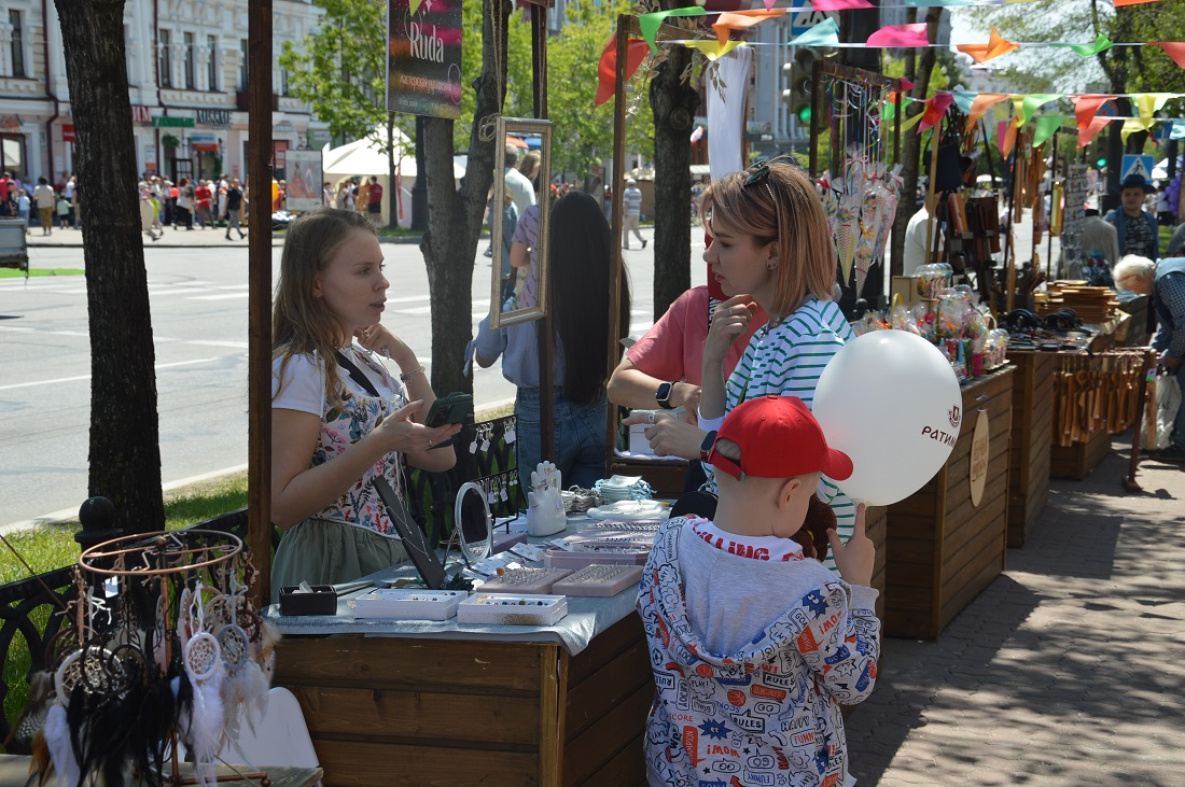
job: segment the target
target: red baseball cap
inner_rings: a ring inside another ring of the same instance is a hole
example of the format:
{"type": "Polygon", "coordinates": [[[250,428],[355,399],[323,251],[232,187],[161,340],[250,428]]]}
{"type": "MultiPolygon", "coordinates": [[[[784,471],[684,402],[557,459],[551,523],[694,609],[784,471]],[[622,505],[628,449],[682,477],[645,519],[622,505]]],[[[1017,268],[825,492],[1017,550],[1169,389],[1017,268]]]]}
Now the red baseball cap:
{"type": "Polygon", "coordinates": [[[796,397],[769,395],[744,401],[726,416],[704,460],[741,481],[746,476],[769,478],[789,478],[819,472],[837,481],[846,480],[853,472],[852,460],[844,453],[828,447],[821,428],[803,401],[796,397]],[[740,447],[740,460],[736,463],[715,451],[720,439],[730,440],[740,447]]]}

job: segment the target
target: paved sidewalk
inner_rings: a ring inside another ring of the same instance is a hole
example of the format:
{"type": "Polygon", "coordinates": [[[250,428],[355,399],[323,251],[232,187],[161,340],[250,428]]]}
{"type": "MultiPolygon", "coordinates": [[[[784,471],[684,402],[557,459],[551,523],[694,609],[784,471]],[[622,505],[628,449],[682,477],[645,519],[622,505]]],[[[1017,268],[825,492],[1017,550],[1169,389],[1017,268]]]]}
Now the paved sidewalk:
{"type": "Polygon", "coordinates": [[[1131,437],[1120,437],[1106,460],[1084,482],[1053,481],[1048,505],[1024,548],[1007,550],[1007,570],[932,643],[886,638],[876,691],[849,718],[847,726],[853,772],[861,786],[1033,785],[1046,787],[1130,785],[1172,787],[1185,784],[1185,538],[1185,467],[1143,459],[1137,479],[1145,494],[1126,495],[1118,480],[1127,474],[1131,437]]]}
{"type": "MultiPolygon", "coordinates": [[[[151,241],[147,236],[140,234],[145,248],[198,248],[211,247],[222,248],[241,247],[246,248],[249,242],[247,238],[239,239],[236,233],[232,233],[232,241],[225,240],[225,228],[216,227],[207,229],[196,228],[192,231],[183,229],[175,230],[171,227],[166,226],[162,237],[157,241],[151,241]]],[[[55,229],[51,235],[43,236],[39,227],[32,227],[27,237],[28,248],[83,248],[83,230],[69,229],[55,229]]],[[[417,236],[380,237],[381,243],[419,244],[421,237],[417,236]]],[[[283,247],[284,233],[272,233],[272,246],[283,247]]]]}

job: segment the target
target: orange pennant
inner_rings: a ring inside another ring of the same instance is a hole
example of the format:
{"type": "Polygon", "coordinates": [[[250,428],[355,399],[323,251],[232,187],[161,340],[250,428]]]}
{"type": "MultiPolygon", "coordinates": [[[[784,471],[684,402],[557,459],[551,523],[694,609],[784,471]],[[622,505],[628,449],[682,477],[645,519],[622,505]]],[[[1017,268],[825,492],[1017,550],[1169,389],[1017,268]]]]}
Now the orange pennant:
{"type": "Polygon", "coordinates": [[[1009,158],[1017,140],[1019,127],[1015,118],[1004,121],[1000,121],[997,141],[999,149],[1004,158],[1009,158]]]}
{"type": "Polygon", "coordinates": [[[1116,97],[1109,95],[1076,96],[1071,99],[1075,105],[1076,120],[1079,130],[1077,148],[1080,150],[1088,145],[1110,121],[1110,116],[1099,116],[1100,110],[1116,97]]]}
{"type": "Polygon", "coordinates": [[[1009,94],[983,93],[979,93],[974,100],[966,122],[966,127],[974,126],[988,109],[995,104],[1010,98],[1009,94]]]}
{"type": "Polygon", "coordinates": [[[716,33],[718,41],[722,46],[728,41],[731,30],[739,30],[751,27],[767,19],[784,15],[787,12],[785,8],[768,10],[760,9],[721,13],[712,25],[716,33]]]}
{"type": "Polygon", "coordinates": [[[993,25],[988,44],[965,44],[956,46],[958,50],[968,55],[977,63],[982,63],[1020,48],[1018,44],[1009,41],[1000,36],[997,30],[993,25]]]}

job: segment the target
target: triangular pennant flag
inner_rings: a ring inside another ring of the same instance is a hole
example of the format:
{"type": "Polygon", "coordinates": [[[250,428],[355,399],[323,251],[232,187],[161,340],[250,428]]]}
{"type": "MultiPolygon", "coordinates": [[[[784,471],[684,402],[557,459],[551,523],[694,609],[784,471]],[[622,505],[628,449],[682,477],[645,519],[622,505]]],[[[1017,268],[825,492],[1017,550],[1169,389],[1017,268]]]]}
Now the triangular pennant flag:
{"type": "Polygon", "coordinates": [[[770,18],[782,16],[786,13],[786,9],[776,9],[772,10],[751,10],[720,13],[712,27],[716,33],[718,42],[723,45],[728,41],[731,30],[739,30],[751,27],[770,18]]]}
{"type": "Polygon", "coordinates": [[[1163,108],[1167,101],[1176,95],[1171,93],[1143,93],[1133,95],[1137,109],[1142,128],[1149,131],[1154,123],[1153,114],[1163,108]]]}
{"type": "Polygon", "coordinates": [[[867,0],[814,0],[811,4],[813,10],[826,12],[835,11],[866,9],[874,8],[875,6],[867,0]]]}
{"type": "Polygon", "coordinates": [[[965,91],[953,91],[955,104],[964,115],[969,115],[974,105],[974,101],[978,94],[973,92],[965,91]]]}
{"type": "Polygon", "coordinates": [[[657,54],[656,36],[658,30],[665,19],[670,16],[699,16],[707,13],[702,6],[691,6],[691,7],[666,10],[640,15],[638,19],[640,29],[645,40],[649,45],[652,52],[657,54]]]}
{"type": "Polygon", "coordinates": [[[1155,2],[1159,0],[1114,0],[1114,7],[1120,7],[1155,2]]]}
{"type": "Polygon", "coordinates": [[[1151,46],[1157,46],[1164,50],[1174,61],[1180,68],[1185,68],[1185,42],[1155,42],[1148,44],[1151,46]]]}
{"type": "Polygon", "coordinates": [[[1137,118],[1126,118],[1120,132],[1123,143],[1126,144],[1129,137],[1132,133],[1142,132],[1149,130],[1151,123],[1147,127],[1141,119],[1137,118]]]}
{"type": "Polygon", "coordinates": [[[1042,146],[1069,118],[1069,115],[1046,115],[1036,118],[1035,125],[1035,130],[1032,144],[1034,148],[1042,146]]]}
{"type": "Polygon", "coordinates": [[[1052,101],[1062,98],[1061,94],[1021,94],[1012,96],[1016,112],[1016,119],[1018,128],[1024,126],[1041,106],[1052,101]]]}
{"type": "Polygon", "coordinates": [[[921,121],[925,113],[919,113],[906,119],[901,122],[901,132],[903,133],[911,129],[921,121]]]}
{"type": "Polygon", "coordinates": [[[916,23],[914,24],[888,25],[874,32],[868,39],[866,43],[866,47],[899,48],[929,47],[929,42],[927,28],[926,23],[916,23]]]}
{"type": "Polygon", "coordinates": [[[1093,44],[1051,43],[1049,46],[1069,48],[1081,57],[1090,57],[1112,48],[1113,44],[1106,36],[1100,33],[1093,44]]]}
{"type": "Polygon", "coordinates": [[[839,42],[839,30],[838,25],[833,17],[829,17],[822,22],[815,25],[792,41],[793,46],[836,47],[839,42]]]}
{"type": "Polygon", "coordinates": [[[985,93],[980,93],[976,97],[968,114],[966,126],[974,126],[988,109],[995,104],[1010,98],[1009,94],[985,93]]]}
{"type": "MultiPolygon", "coordinates": [[[[609,40],[604,49],[598,67],[598,88],[594,103],[599,106],[613,96],[615,88],[616,74],[616,34],[611,34],[609,40]]],[[[649,51],[647,43],[639,39],[629,39],[628,44],[625,77],[626,82],[634,75],[649,51]]]]}
{"type": "Polygon", "coordinates": [[[1018,126],[1015,118],[1011,120],[1000,121],[998,125],[997,140],[998,147],[1004,158],[1008,158],[1011,154],[1016,142],[1018,134],[1018,126]]]}
{"type": "Polygon", "coordinates": [[[1019,49],[1019,45],[1009,41],[1000,36],[997,29],[993,26],[988,43],[984,44],[965,44],[956,46],[958,50],[968,55],[977,63],[981,63],[1019,49]]]}
{"type": "Polygon", "coordinates": [[[1185,139],[1185,120],[1177,119],[1171,120],[1171,129],[1169,133],[1169,140],[1176,140],[1185,139]]]}
{"type": "Polygon", "coordinates": [[[738,46],[742,45],[746,45],[746,42],[735,40],[729,40],[722,43],[718,41],[692,40],[681,42],[683,46],[698,50],[707,57],[709,61],[713,61],[726,54],[738,46]]]}
{"type": "Polygon", "coordinates": [[[943,116],[953,101],[953,95],[948,92],[939,92],[926,102],[927,107],[923,114],[923,118],[918,134],[940,122],[943,116]]]}
{"type": "Polygon", "coordinates": [[[1092,95],[1090,96],[1078,96],[1070,98],[1075,105],[1077,126],[1081,129],[1087,128],[1100,110],[1106,103],[1115,99],[1114,95],[1092,95]]]}

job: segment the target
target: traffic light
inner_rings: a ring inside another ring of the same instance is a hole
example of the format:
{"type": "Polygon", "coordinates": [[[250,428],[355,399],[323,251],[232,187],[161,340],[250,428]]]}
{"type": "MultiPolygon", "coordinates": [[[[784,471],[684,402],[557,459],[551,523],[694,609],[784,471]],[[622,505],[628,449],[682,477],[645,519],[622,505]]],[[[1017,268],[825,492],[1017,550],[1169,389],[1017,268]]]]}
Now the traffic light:
{"type": "Polygon", "coordinates": [[[812,80],[814,66],[819,54],[813,49],[805,47],[799,47],[795,49],[794,60],[783,65],[783,73],[786,78],[786,87],[782,92],[782,98],[792,116],[803,126],[810,126],[812,110],[812,80]]]}

